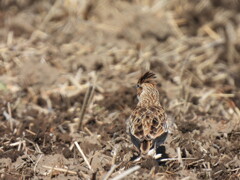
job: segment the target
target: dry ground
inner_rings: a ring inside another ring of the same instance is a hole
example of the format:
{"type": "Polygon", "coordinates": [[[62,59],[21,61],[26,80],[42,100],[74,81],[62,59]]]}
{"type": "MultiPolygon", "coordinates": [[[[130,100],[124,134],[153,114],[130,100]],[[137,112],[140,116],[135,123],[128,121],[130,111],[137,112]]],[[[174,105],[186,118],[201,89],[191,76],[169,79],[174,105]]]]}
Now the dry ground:
{"type": "Polygon", "coordinates": [[[134,170],[126,179],[240,179],[240,173],[240,24],[240,0],[234,0],[124,0],[109,1],[105,0],[40,0],[0,0],[0,157],[0,175],[2,179],[105,179],[116,177],[128,169],[134,170]],[[169,118],[173,123],[172,133],[160,150],[164,155],[160,163],[150,159],[136,162],[131,161],[136,152],[129,140],[125,123],[132,109],[137,103],[134,86],[140,74],[150,69],[158,75],[161,104],[165,107],[169,118]],[[87,161],[83,157],[76,145],[79,144],[87,161]],[[81,120],[82,125],[78,131],[78,125],[81,120]],[[89,101],[83,101],[88,97],[89,101]],[[109,177],[105,176],[109,171],[109,177]]]}

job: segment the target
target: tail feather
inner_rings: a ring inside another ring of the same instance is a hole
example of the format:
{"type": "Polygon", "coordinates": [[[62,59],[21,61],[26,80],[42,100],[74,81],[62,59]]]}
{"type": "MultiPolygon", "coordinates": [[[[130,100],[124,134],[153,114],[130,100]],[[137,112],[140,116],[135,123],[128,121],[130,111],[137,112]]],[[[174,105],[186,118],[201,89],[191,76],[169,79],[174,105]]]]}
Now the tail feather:
{"type": "Polygon", "coordinates": [[[140,149],[143,154],[147,154],[150,149],[152,144],[151,141],[149,141],[145,140],[141,142],[140,149]]]}

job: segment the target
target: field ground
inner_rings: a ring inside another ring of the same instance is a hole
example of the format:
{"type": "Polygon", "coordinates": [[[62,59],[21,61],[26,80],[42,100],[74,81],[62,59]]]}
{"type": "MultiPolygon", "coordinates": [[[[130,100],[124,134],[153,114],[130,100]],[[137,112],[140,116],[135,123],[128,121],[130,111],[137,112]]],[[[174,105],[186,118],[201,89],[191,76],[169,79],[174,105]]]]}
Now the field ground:
{"type": "Polygon", "coordinates": [[[124,179],[240,179],[240,33],[240,0],[204,0],[200,1],[186,0],[118,0],[114,1],[106,0],[63,0],[59,1],[49,0],[36,1],[32,0],[1,0],[0,5],[0,168],[0,178],[5,179],[99,179],[110,179],[124,174],[125,170],[137,168],[124,179]],[[126,132],[126,121],[137,102],[135,84],[139,76],[149,69],[157,74],[162,103],[172,124],[172,132],[160,149],[165,160],[159,163],[149,158],[138,162],[130,161],[137,152],[132,145],[126,132]],[[79,152],[78,145],[83,152],[84,156],[79,152]],[[78,123],[82,122],[79,130],[78,123]]]}

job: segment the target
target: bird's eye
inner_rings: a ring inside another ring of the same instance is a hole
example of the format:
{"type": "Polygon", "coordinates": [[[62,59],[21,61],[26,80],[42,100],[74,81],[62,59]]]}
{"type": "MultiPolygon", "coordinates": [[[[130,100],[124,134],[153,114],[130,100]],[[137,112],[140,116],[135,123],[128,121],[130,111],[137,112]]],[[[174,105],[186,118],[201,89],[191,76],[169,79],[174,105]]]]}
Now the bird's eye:
{"type": "Polygon", "coordinates": [[[136,88],[140,88],[141,87],[138,83],[136,86],[136,88]]]}

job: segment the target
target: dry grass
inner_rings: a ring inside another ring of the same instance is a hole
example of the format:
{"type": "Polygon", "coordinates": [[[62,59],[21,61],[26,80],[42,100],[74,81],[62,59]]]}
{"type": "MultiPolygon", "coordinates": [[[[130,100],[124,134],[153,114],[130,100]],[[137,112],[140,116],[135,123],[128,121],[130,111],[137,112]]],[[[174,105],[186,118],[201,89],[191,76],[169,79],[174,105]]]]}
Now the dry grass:
{"type": "Polygon", "coordinates": [[[3,0],[0,4],[0,80],[0,109],[0,170],[1,178],[12,179],[54,178],[83,179],[137,179],[240,179],[240,144],[240,75],[240,33],[239,10],[240,0],[219,1],[213,0],[191,1],[175,0],[109,1],[65,0],[61,1],[3,0]],[[139,162],[130,161],[136,152],[129,140],[126,130],[125,122],[136,103],[134,84],[141,73],[150,69],[158,75],[161,102],[167,111],[172,127],[172,132],[161,151],[165,153],[159,163],[150,159],[139,162]]]}

